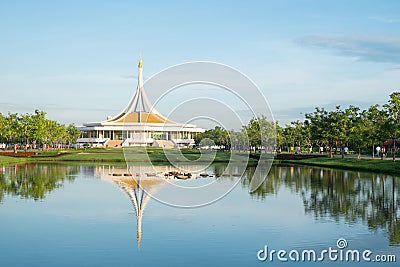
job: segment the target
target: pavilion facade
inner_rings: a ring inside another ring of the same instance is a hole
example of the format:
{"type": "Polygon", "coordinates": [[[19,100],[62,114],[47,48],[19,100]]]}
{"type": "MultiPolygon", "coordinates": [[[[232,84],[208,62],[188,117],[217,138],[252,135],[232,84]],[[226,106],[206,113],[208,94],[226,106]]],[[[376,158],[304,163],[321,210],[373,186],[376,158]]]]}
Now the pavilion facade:
{"type": "Polygon", "coordinates": [[[134,96],[128,105],[122,112],[115,116],[104,121],[84,123],[82,127],[77,127],[81,131],[81,135],[77,142],[79,145],[87,144],[91,146],[115,147],[128,146],[158,146],[166,148],[181,147],[186,147],[194,145],[194,139],[195,135],[205,130],[192,124],[184,124],[175,122],[168,119],[158,112],[152,105],[148,99],[144,90],[143,84],[142,61],[140,58],[138,66],[138,82],[136,92],[134,96]]]}

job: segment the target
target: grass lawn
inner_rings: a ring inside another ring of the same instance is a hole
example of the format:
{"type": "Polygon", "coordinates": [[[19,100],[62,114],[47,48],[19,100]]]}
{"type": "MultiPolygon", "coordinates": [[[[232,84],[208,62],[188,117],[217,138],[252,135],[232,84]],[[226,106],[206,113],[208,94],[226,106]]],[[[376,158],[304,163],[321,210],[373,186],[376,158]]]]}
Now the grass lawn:
{"type": "Polygon", "coordinates": [[[317,166],[322,167],[334,168],[351,170],[371,172],[398,175],[400,175],[400,161],[383,160],[375,159],[365,159],[347,158],[343,159],[339,158],[310,158],[312,159],[294,160],[285,160],[279,162],[286,163],[291,163],[301,165],[317,166]]]}
{"type": "Polygon", "coordinates": [[[13,157],[0,155],[0,166],[3,165],[14,164],[23,163],[27,161],[27,158],[15,158],[13,157]]]}
{"type": "MultiPolygon", "coordinates": [[[[184,149],[180,150],[174,149],[168,150],[165,154],[162,148],[144,147],[140,148],[129,148],[124,150],[119,148],[110,148],[106,149],[102,148],[95,149],[77,150],[45,151],[40,151],[29,157],[18,157],[18,158],[0,155],[0,165],[29,162],[125,162],[125,155],[130,162],[148,162],[149,157],[152,162],[161,162],[168,163],[170,158],[173,161],[187,161],[187,160],[200,162],[229,162],[231,156],[231,152],[217,151],[203,151],[202,155],[199,150],[191,149],[184,149]]],[[[233,153],[231,161],[240,161],[242,162],[247,159],[247,153],[233,153]]],[[[249,159],[249,164],[256,164],[257,161],[253,159],[249,159]]]]}

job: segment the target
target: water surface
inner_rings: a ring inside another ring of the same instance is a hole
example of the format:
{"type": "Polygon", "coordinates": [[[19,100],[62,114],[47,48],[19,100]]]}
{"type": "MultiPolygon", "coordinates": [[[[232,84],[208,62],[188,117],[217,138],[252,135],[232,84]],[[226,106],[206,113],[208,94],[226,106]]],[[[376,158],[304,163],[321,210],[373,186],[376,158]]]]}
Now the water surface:
{"type": "MultiPolygon", "coordinates": [[[[398,266],[398,263],[350,262],[327,261],[314,263],[304,262],[281,263],[277,260],[261,262],[257,259],[257,252],[266,245],[271,249],[296,250],[311,249],[319,251],[331,247],[337,248],[336,241],[340,238],[346,238],[348,248],[362,250],[369,249],[375,254],[396,255],[399,262],[400,239],[399,178],[383,175],[307,167],[274,165],[267,179],[258,190],[250,194],[248,189],[249,181],[246,175],[254,170],[249,169],[236,187],[225,197],[213,204],[201,208],[187,209],[167,206],[150,198],[140,198],[144,207],[139,221],[134,198],[136,188],[134,183],[126,182],[126,166],[100,165],[33,164],[4,167],[0,170],[0,266],[230,266],[253,266],[289,264],[304,266],[345,266],[398,266]],[[126,183],[116,183],[120,178],[126,183]]],[[[198,179],[198,183],[206,184],[217,179],[218,183],[227,185],[235,180],[231,177],[214,177],[198,179]]],[[[155,195],[167,194],[162,183],[152,184],[155,195]]],[[[220,173],[224,165],[213,165],[206,170],[211,174],[220,173]]],[[[177,183],[196,184],[196,178],[177,183]]]]}

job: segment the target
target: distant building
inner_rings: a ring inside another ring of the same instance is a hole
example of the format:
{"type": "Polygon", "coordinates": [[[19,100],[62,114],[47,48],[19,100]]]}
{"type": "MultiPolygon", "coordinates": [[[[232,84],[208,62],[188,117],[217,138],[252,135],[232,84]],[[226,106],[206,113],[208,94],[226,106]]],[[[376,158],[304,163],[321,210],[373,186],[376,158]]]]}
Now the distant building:
{"type": "Polygon", "coordinates": [[[134,96],[126,108],[119,114],[104,121],[84,123],[82,127],[77,127],[81,132],[81,136],[76,142],[81,145],[86,144],[93,146],[115,147],[128,146],[156,146],[168,148],[179,147],[186,147],[194,145],[194,136],[198,133],[204,132],[204,129],[200,128],[192,124],[183,124],[172,121],[157,112],[149,101],[145,93],[143,85],[142,64],[141,58],[138,65],[138,82],[136,92],[134,96]]]}

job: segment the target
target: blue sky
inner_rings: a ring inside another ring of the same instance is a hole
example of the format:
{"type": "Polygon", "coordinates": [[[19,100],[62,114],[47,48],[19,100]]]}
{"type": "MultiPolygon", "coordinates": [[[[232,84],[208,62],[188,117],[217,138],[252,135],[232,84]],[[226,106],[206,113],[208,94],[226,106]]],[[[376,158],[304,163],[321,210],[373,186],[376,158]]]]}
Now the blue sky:
{"type": "Polygon", "coordinates": [[[143,55],[145,79],[169,66],[189,61],[213,61],[229,65],[240,70],[251,78],[259,87],[269,102],[275,118],[282,124],[302,118],[304,113],[312,111],[315,106],[333,107],[339,104],[344,106],[354,104],[364,108],[374,103],[384,104],[392,91],[400,91],[400,1],[318,1],[294,0],[290,1],[132,1],[0,1],[0,112],[32,112],[37,108],[47,111],[49,118],[79,125],[83,122],[102,120],[121,111],[127,104],[136,89],[137,61],[141,51],[143,55]]]}

